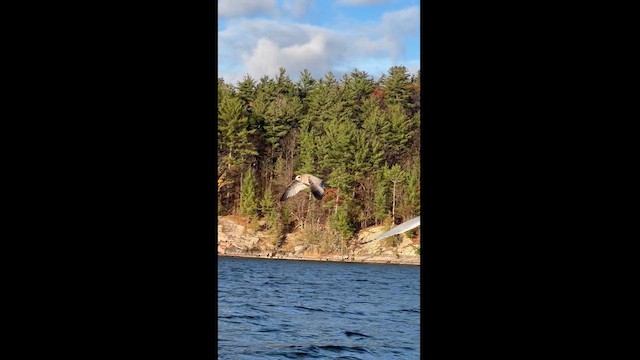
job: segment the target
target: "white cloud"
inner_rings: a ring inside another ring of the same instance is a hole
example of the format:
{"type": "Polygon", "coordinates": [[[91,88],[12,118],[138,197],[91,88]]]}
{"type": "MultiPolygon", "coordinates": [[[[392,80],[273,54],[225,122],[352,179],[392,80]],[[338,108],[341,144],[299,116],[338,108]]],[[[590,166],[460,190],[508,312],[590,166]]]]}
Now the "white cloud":
{"type": "MultiPolygon", "coordinates": [[[[388,70],[388,64],[406,64],[410,59],[405,58],[404,42],[407,38],[419,35],[419,7],[415,6],[402,10],[385,13],[377,23],[352,23],[350,28],[334,29],[298,23],[263,19],[252,19],[238,18],[228,23],[226,28],[218,33],[219,45],[219,65],[220,75],[226,82],[237,83],[244,75],[249,74],[256,80],[265,75],[272,77],[277,75],[279,67],[284,67],[291,78],[295,81],[302,69],[308,69],[315,78],[319,78],[332,70],[337,77],[340,72],[354,67],[367,71],[363,64],[371,64],[375,62],[386,65],[384,71],[388,70]]],[[[380,67],[376,67],[376,72],[370,75],[379,76],[380,67]]]]}
{"type": "MultiPolygon", "coordinates": [[[[252,21],[236,21],[223,31],[219,32],[219,64],[235,64],[235,68],[240,61],[244,66],[245,72],[255,78],[259,78],[265,75],[274,76],[280,67],[286,68],[287,72],[292,79],[297,78],[301,70],[308,69],[314,77],[319,77],[325,74],[336,64],[346,57],[348,44],[335,32],[327,29],[310,25],[290,23],[286,24],[279,22],[267,20],[256,20],[252,21]]],[[[232,78],[228,74],[224,74],[225,80],[232,78]]]]}
{"type": "Polygon", "coordinates": [[[256,47],[251,54],[246,54],[242,56],[247,72],[251,74],[264,74],[272,76],[278,73],[279,67],[284,67],[290,76],[295,77],[305,68],[318,77],[324,74],[335,62],[331,56],[337,51],[329,49],[327,45],[329,41],[328,37],[321,32],[309,35],[312,37],[306,42],[289,46],[281,46],[274,41],[266,38],[261,38],[256,47]]]}
{"type": "Polygon", "coordinates": [[[418,6],[413,6],[408,8],[396,11],[385,13],[382,18],[382,25],[383,31],[395,34],[406,34],[404,35],[415,34],[419,30],[420,22],[420,11],[418,6]]]}
{"type": "Polygon", "coordinates": [[[270,14],[274,14],[276,10],[276,0],[218,0],[218,16],[224,17],[247,16],[255,15],[263,13],[270,14]]]}
{"type": "Polygon", "coordinates": [[[283,0],[282,5],[282,10],[291,15],[295,18],[302,18],[311,7],[314,6],[315,2],[314,0],[283,0]]]}

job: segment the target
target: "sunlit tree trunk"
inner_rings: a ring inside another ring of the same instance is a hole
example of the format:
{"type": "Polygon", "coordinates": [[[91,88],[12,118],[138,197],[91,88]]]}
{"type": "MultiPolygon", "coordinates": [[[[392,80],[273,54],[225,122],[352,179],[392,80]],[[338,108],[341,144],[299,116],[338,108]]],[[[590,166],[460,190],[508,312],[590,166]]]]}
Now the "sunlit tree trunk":
{"type": "Polygon", "coordinates": [[[396,195],[396,185],[397,181],[392,180],[393,184],[393,188],[392,203],[392,216],[394,223],[395,221],[395,213],[396,195]]]}

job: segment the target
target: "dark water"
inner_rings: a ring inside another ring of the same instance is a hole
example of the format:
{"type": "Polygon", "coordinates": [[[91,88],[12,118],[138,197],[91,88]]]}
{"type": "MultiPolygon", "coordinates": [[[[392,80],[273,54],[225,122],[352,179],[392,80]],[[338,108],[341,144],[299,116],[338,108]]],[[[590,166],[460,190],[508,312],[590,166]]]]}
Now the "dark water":
{"type": "Polygon", "coordinates": [[[349,359],[420,359],[420,267],[413,266],[341,263],[256,259],[218,257],[218,359],[276,359],[299,358],[349,359]]]}

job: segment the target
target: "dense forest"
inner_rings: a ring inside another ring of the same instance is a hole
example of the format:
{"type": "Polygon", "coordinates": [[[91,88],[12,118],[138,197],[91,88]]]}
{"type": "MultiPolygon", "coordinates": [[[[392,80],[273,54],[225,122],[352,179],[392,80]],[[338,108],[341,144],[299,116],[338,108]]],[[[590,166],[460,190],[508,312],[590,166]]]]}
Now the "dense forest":
{"type": "Polygon", "coordinates": [[[307,240],[326,251],[345,251],[352,236],[359,229],[373,225],[398,223],[420,215],[420,71],[412,75],[404,66],[393,66],[376,81],[367,73],[356,69],[337,80],[330,71],[322,79],[314,79],[307,70],[301,71],[298,82],[293,82],[282,67],[275,78],[265,76],[257,80],[247,76],[236,84],[228,84],[220,77],[217,86],[218,124],[217,170],[218,180],[218,215],[243,215],[275,234],[274,247],[283,240],[285,234],[301,228],[307,240]],[[316,200],[307,190],[282,203],[278,199],[295,174],[313,174],[323,179],[328,186],[323,200],[316,200]]]}

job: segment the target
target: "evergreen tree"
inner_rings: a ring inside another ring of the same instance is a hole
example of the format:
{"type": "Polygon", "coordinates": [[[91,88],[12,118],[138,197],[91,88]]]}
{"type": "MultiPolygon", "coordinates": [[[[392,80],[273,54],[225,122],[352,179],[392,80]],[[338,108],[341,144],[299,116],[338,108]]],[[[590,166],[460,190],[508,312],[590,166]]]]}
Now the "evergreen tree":
{"type": "Polygon", "coordinates": [[[278,225],[278,214],[275,200],[272,192],[270,187],[267,187],[260,202],[260,211],[262,216],[266,217],[267,221],[267,228],[272,229],[276,229],[278,225]]]}
{"type": "Polygon", "coordinates": [[[420,109],[414,115],[412,120],[412,125],[415,130],[410,141],[410,150],[408,154],[408,158],[413,159],[420,158],[421,150],[421,140],[420,109]]]}
{"type": "Polygon", "coordinates": [[[421,104],[420,100],[421,98],[420,75],[420,70],[416,71],[418,72],[411,78],[409,89],[410,87],[410,100],[412,113],[419,112],[421,104]]]}
{"type": "Polygon", "coordinates": [[[300,116],[301,103],[299,99],[294,97],[286,97],[282,95],[278,95],[267,107],[263,118],[263,138],[266,146],[264,156],[272,161],[285,152],[287,160],[294,161],[293,158],[296,146],[295,142],[297,134],[298,120],[300,116]],[[288,147],[283,147],[284,143],[288,147]],[[288,153],[291,153],[289,157],[288,153]]]}
{"type": "Polygon", "coordinates": [[[314,135],[307,129],[302,129],[300,137],[300,148],[299,163],[297,173],[317,173],[316,168],[316,162],[317,160],[315,156],[317,153],[316,148],[316,144],[314,140],[314,135]]]}
{"type": "Polygon", "coordinates": [[[298,81],[293,84],[282,67],[274,79],[264,76],[257,82],[248,75],[234,87],[218,78],[218,209],[220,214],[241,214],[252,217],[261,216],[267,221],[267,226],[279,235],[292,231],[291,225],[299,225],[311,231],[333,235],[336,242],[329,246],[345,250],[347,241],[359,227],[390,220],[390,215],[399,221],[420,214],[419,194],[420,190],[420,72],[410,76],[403,66],[391,67],[377,82],[364,72],[354,69],[338,82],[331,71],[316,81],[308,70],[303,70],[298,81]],[[286,202],[278,202],[277,198],[291,180],[294,173],[311,173],[325,179],[330,185],[322,201],[301,195],[286,202]]]}
{"type": "Polygon", "coordinates": [[[340,87],[332,73],[330,71],[324,78],[320,80],[318,84],[313,87],[313,91],[307,97],[308,112],[300,118],[300,127],[309,129],[316,135],[321,135],[325,132],[326,125],[329,121],[342,119],[346,116],[343,111],[343,100],[340,96],[340,87]]]}
{"type": "Polygon", "coordinates": [[[245,216],[252,218],[256,218],[258,211],[258,207],[257,200],[255,179],[251,167],[244,174],[244,178],[243,178],[240,196],[240,213],[245,216]]]}
{"type": "Polygon", "coordinates": [[[353,120],[359,126],[362,122],[362,115],[364,111],[364,105],[374,88],[374,83],[371,77],[366,72],[355,69],[349,74],[345,74],[343,77],[343,92],[342,96],[344,103],[344,113],[347,118],[353,120]]]}
{"type": "Polygon", "coordinates": [[[275,80],[276,94],[279,94],[289,96],[294,96],[296,87],[295,85],[286,74],[286,69],[280,66],[279,70],[279,74],[277,75],[275,80]]]}
{"type": "Polygon", "coordinates": [[[396,198],[398,188],[397,184],[404,181],[406,177],[406,173],[404,169],[397,164],[387,170],[385,175],[393,185],[392,186],[392,218],[395,222],[396,212],[396,204],[397,196],[396,198]]]}
{"type": "Polygon", "coordinates": [[[217,92],[218,106],[220,106],[220,103],[223,98],[230,96],[232,96],[234,92],[233,89],[234,88],[230,85],[225,83],[223,78],[218,78],[217,88],[217,92]]]}
{"type": "Polygon", "coordinates": [[[325,131],[324,142],[320,143],[324,146],[318,152],[324,151],[323,156],[320,163],[324,169],[329,170],[339,168],[345,168],[352,163],[354,155],[353,150],[355,144],[356,128],[354,123],[347,121],[340,121],[332,118],[325,127],[325,131]]]}
{"type": "Polygon", "coordinates": [[[408,177],[406,202],[408,207],[407,212],[407,217],[413,217],[416,215],[420,214],[420,178],[419,157],[417,165],[418,166],[414,166],[408,177]]]}
{"type": "Polygon", "coordinates": [[[251,111],[251,103],[255,100],[256,96],[256,83],[252,77],[248,75],[245,75],[242,81],[239,82],[237,88],[237,95],[242,102],[245,109],[249,114],[251,111]]]}
{"type": "Polygon", "coordinates": [[[310,72],[305,68],[300,74],[300,78],[296,84],[295,91],[296,95],[303,103],[304,107],[303,112],[305,112],[308,108],[308,104],[307,97],[314,89],[316,81],[312,76],[310,72]]]}
{"type": "Polygon", "coordinates": [[[261,93],[267,97],[267,102],[269,102],[275,98],[277,94],[277,90],[275,81],[268,76],[266,75],[261,77],[256,87],[256,97],[261,93]]]}
{"type": "Polygon", "coordinates": [[[389,186],[388,182],[384,174],[384,170],[379,172],[378,178],[375,186],[374,203],[374,211],[376,222],[377,223],[386,219],[389,215],[388,209],[389,198],[388,194],[389,186]]]}
{"type": "Polygon", "coordinates": [[[383,87],[384,85],[386,104],[389,105],[398,105],[404,109],[408,109],[413,106],[410,104],[411,92],[409,84],[410,76],[405,66],[394,66],[389,69],[388,76],[383,81],[383,87]]]}
{"type": "Polygon", "coordinates": [[[356,182],[362,187],[373,171],[378,168],[382,161],[384,153],[381,149],[380,143],[377,139],[367,140],[367,134],[362,130],[357,130],[354,139],[354,145],[351,151],[353,154],[353,160],[350,169],[356,182]]]}
{"type": "Polygon", "coordinates": [[[388,131],[383,133],[382,136],[387,149],[386,158],[389,163],[396,163],[408,152],[409,146],[408,147],[409,141],[413,136],[414,130],[414,120],[407,118],[406,112],[398,105],[393,105],[388,107],[389,125],[388,131]]]}
{"type": "Polygon", "coordinates": [[[348,213],[346,207],[340,206],[336,212],[331,216],[330,221],[331,226],[337,233],[339,237],[339,242],[336,250],[342,250],[343,254],[347,250],[346,243],[353,235],[355,231],[355,227],[352,222],[351,217],[348,213]]]}
{"type": "Polygon", "coordinates": [[[365,111],[363,115],[364,120],[362,126],[363,129],[368,141],[378,140],[381,144],[383,149],[387,147],[391,140],[391,124],[385,111],[378,106],[373,100],[367,102],[365,111]]]}
{"type": "Polygon", "coordinates": [[[272,184],[274,189],[278,192],[284,191],[284,190],[291,180],[293,175],[293,169],[289,163],[285,162],[281,156],[276,159],[274,167],[274,176],[270,184],[272,184]]]}
{"type": "Polygon", "coordinates": [[[229,167],[237,166],[244,163],[253,156],[258,155],[254,143],[250,141],[250,135],[254,134],[257,130],[249,128],[249,119],[244,113],[242,103],[237,97],[225,96],[222,100],[218,110],[218,145],[220,148],[219,154],[224,154],[222,161],[229,167]]]}

